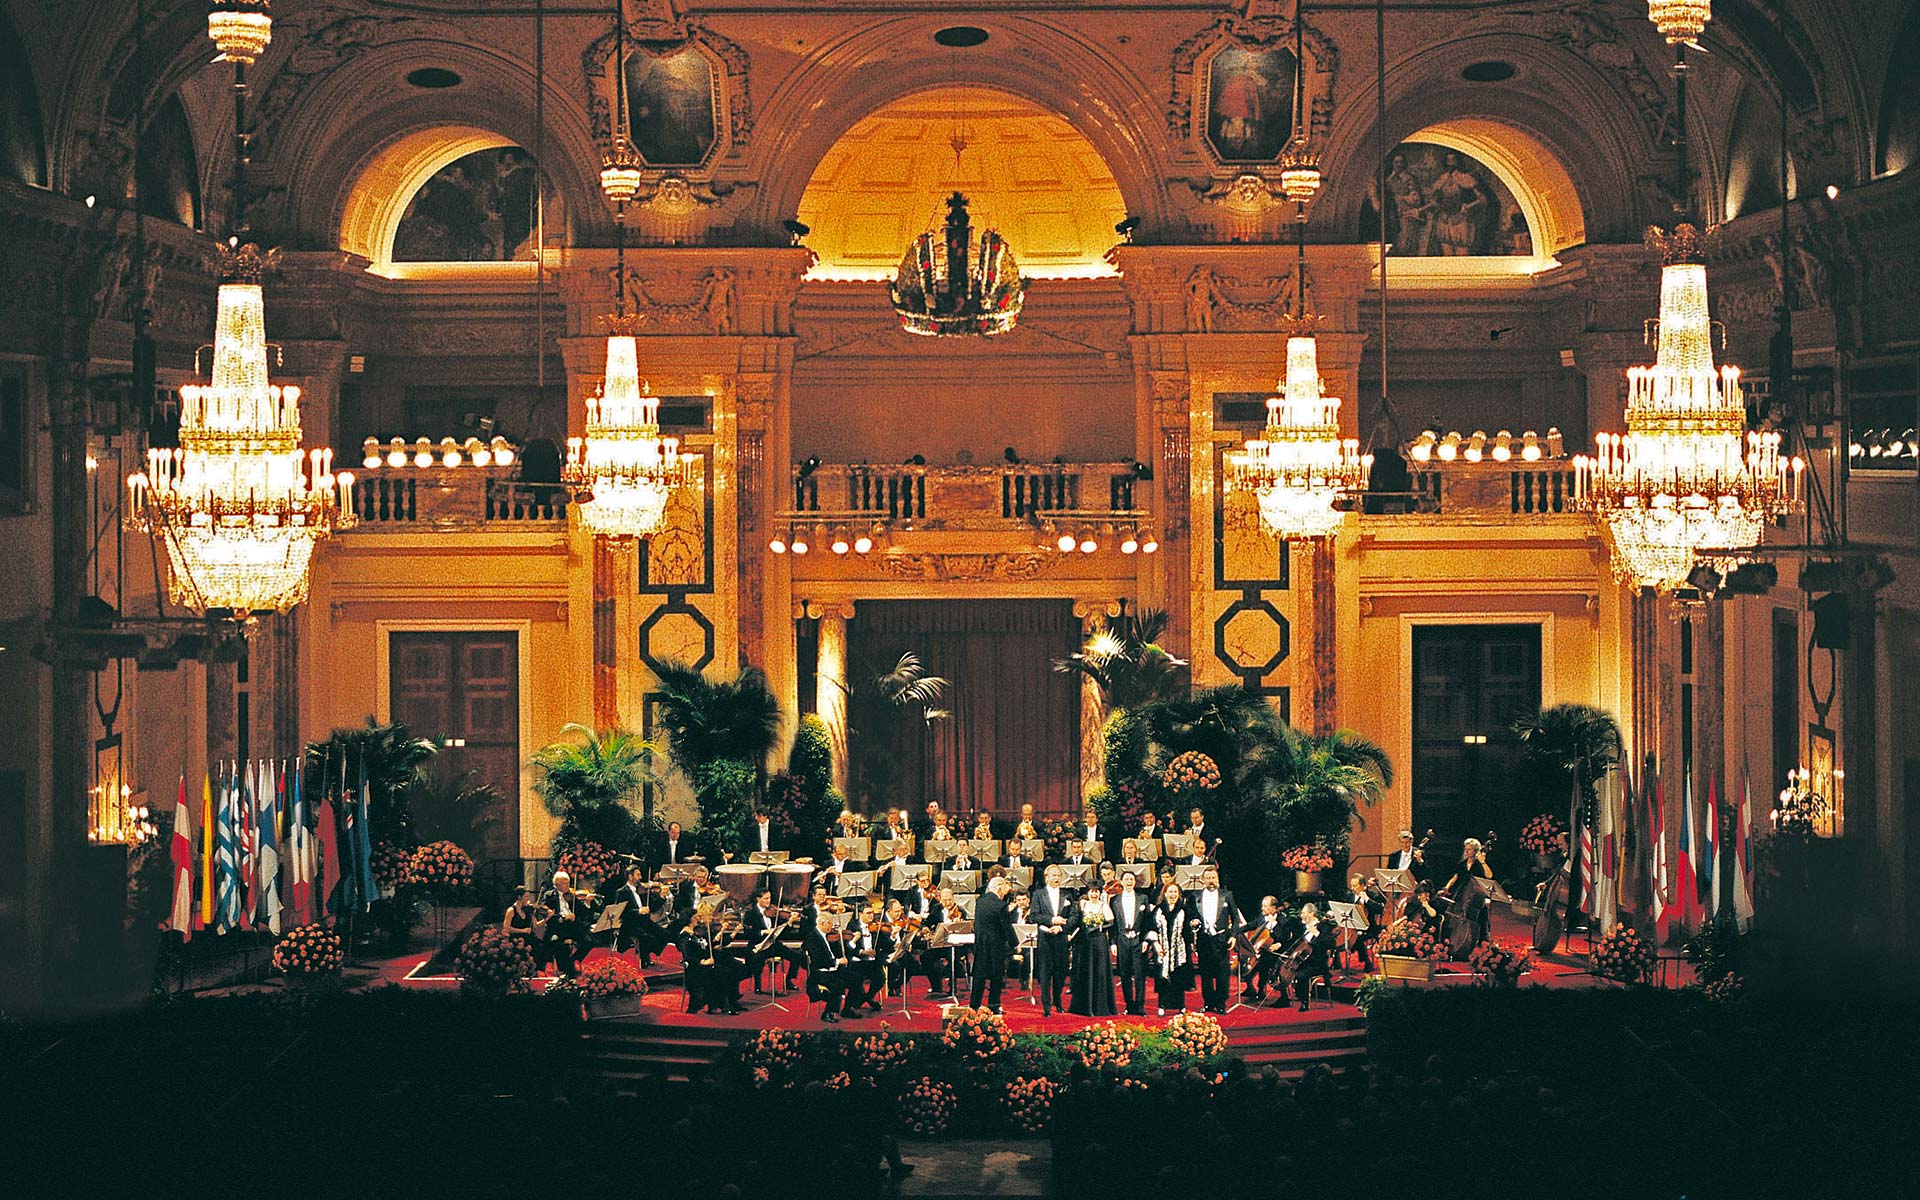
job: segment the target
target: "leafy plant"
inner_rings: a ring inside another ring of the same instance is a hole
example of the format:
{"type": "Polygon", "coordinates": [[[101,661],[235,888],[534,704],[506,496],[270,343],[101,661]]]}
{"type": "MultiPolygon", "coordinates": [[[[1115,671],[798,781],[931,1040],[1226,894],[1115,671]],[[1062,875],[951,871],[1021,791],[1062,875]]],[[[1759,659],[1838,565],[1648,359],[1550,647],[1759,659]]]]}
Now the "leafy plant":
{"type": "Polygon", "coordinates": [[[579,723],[567,723],[560,733],[580,736],[578,742],[569,737],[551,743],[533,755],[534,789],[549,812],[562,820],[555,839],[556,849],[587,840],[619,849],[636,850],[642,830],[630,803],[652,775],[651,766],[658,749],[645,739],[624,730],[597,732],[579,723]]]}
{"type": "Polygon", "coordinates": [[[1547,707],[1534,716],[1517,721],[1512,728],[1519,737],[1527,760],[1533,765],[1574,775],[1589,806],[1593,802],[1596,782],[1619,764],[1623,746],[1621,731],[1615,718],[1604,710],[1584,704],[1569,703],[1547,707]]]}
{"type": "Polygon", "coordinates": [[[498,790],[472,770],[458,771],[446,770],[442,761],[436,758],[418,764],[401,792],[416,826],[416,832],[421,841],[448,839],[470,848],[483,845],[490,830],[500,823],[504,800],[498,790]]]}
{"type": "Polygon", "coordinates": [[[675,767],[698,785],[696,776],[703,767],[722,760],[747,764],[756,773],[765,768],[766,759],[778,739],[782,720],[779,703],[769,690],[764,674],[755,667],[743,667],[731,680],[715,681],[685,662],[669,661],[658,666],[658,720],[668,739],[667,751],[675,767]]]}
{"type": "Polygon", "coordinates": [[[1169,618],[1164,610],[1143,610],[1135,615],[1124,612],[1104,620],[1102,628],[1089,637],[1082,649],[1065,658],[1054,660],[1054,670],[1092,680],[1100,690],[1104,701],[1111,708],[1132,709],[1150,702],[1175,698],[1184,688],[1187,662],[1168,653],[1156,643],[1168,628],[1169,618]]]}
{"type": "Polygon", "coordinates": [[[951,712],[938,704],[953,686],[948,678],[929,673],[917,654],[905,650],[888,668],[862,670],[851,684],[841,684],[848,697],[848,754],[857,782],[856,790],[871,801],[888,806],[911,799],[897,792],[908,783],[900,778],[902,767],[898,747],[911,740],[917,743],[934,722],[951,718],[951,712]]]}
{"type": "Polygon", "coordinates": [[[405,723],[380,724],[370,716],[365,727],[336,729],[327,740],[310,743],[306,749],[303,784],[307,795],[314,798],[339,788],[343,775],[347,788],[357,788],[363,772],[367,782],[370,825],[378,837],[409,849],[419,841],[407,790],[418,768],[436,755],[437,747],[431,739],[416,737],[405,723]]]}

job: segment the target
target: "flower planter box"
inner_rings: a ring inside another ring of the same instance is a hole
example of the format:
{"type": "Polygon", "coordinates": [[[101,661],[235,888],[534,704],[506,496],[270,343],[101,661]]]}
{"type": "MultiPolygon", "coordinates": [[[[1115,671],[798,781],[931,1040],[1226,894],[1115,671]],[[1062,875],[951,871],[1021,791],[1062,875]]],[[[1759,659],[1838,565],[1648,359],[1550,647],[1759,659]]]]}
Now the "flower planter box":
{"type": "Polygon", "coordinates": [[[589,1020],[639,1015],[642,1007],[642,997],[638,995],[622,995],[604,998],[587,998],[583,1003],[589,1020]]]}
{"type": "Polygon", "coordinates": [[[1321,893],[1322,883],[1322,873],[1318,871],[1295,871],[1295,890],[1298,895],[1316,895],[1321,893]]]}
{"type": "Polygon", "coordinates": [[[1431,982],[1434,971],[1434,962],[1430,959],[1388,955],[1380,955],[1380,961],[1383,976],[1389,979],[1414,980],[1425,982],[1431,982]]]}

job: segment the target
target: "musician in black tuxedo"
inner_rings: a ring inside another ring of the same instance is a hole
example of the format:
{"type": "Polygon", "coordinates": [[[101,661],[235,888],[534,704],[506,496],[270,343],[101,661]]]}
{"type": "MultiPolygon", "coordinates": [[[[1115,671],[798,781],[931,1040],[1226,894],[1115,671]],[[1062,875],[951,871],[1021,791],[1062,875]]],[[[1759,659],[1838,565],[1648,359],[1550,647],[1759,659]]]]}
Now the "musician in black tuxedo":
{"type": "Polygon", "coordinates": [[[1066,853],[1061,860],[1063,865],[1078,866],[1094,862],[1085,854],[1085,843],[1078,837],[1070,838],[1067,844],[1066,853]]]}
{"type": "Polygon", "coordinates": [[[1096,811],[1090,806],[1083,807],[1081,818],[1072,828],[1071,835],[1081,840],[1089,856],[1093,853],[1092,844],[1097,842],[1102,844],[1104,854],[1110,858],[1117,855],[1119,848],[1117,842],[1109,840],[1109,831],[1099,822],[1096,811]]]}
{"type": "Polygon", "coordinates": [[[878,998],[884,988],[886,980],[886,966],[895,944],[890,933],[878,927],[883,924],[880,914],[871,909],[850,926],[844,949],[852,982],[849,986],[844,1007],[850,1016],[861,1004],[877,1012],[881,1007],[878,998]]]}
{"type": "Polygon", "coordinates": [[[1069,941],[1081,921],[1075,892],[1064,885],[1064,874],[1059,864],[1046,867],[1043,885],[1031,890],[1030,921],[1037,926],[1034,971],[1034,985],[1040,996],[1044,1017],[1056,1009],[1064,1010],[1062,999],[1069,972],[1069,941]]]}
{"type": "Polygon", "coordinates": [[[590,947],[589,931],[594,923],[592,901],[584,894],[573,889],[569,872],[557,870],[552,878],[552,885],[541,896],[540,903],[552,913],[546,924],[546,953],[551,956],[561,976],[570,978],[576,973],[578,960],[584,957],[590,947]]]}
{"type": "Polygon", "coordinates": [[[776,832],[767,813],[763,809],[755,808],[737,858],[745,862],[752,853],[786,849],[784,841],[776,832]]]}
{"type": "Polygon", "coordinates": [[[772,904],[770,891],[763,888],[756,893],[753,905],[744,913],[742,925],[749,947],[748,970],[755,978],[755,994],[765,994],[765,987],[760,982],[760,973],[768,962],[783,961],[787,963],[785,982],[777,994],[784,996],[796,990],[796,978],[805,958],[797,947],[788,945],[776,938],[763,949],[759,948],[775,930],[786,924],[791,928],[790,920],[795,914],[780,915],[772,904]]]}
{"type": "Polygon", "coordinates": [[[1208,866],[1203,873],[1201,887],[1192,897],[1191,908],[1198,921],[1199,972],[1203,1003],[1208,1010],[1217,1014],[1224,1013],[1229,999],[1230,949],[1233,935],[1242,926],[1231,892],[1220,887],[1218,866],[1208,866]]]}
{"type": "Polygon", "coordinates": [[[614,950],[623,954],[630,948],[635,949],[641,966],[648,966],[652,957],[659,955],[670,940],[662,929],[650,919],[650,914],[642,911],[650,907],[656,896],[642,880],[643,873],[640,866],[632,865],[625,872],[625,881],[611,897],[609,902],[621,902],[626,906],[621,912],[614,950]]]}
{"type": "Polygon", "coordinates": [[[976,902],[974,921],[975,942],[973,974],[969,1002],[971,1007],[980,1008],[983,998],[994,1013],[1000,1012],[1007,960],[1016,943],[1012,913],[1006,898],[1012,887],[1004,875],[992,878],[976,902]]]}
{"type": "Polygon", "coordinates": [[[845,1009],[847,1016],[857,1015],[849,998],[849,989],[855,982],[848,969],[842,946],[830,940],[831,914],[822,913],[801,946],[807,966],[806,984],[810,998],[824,1003],[822,1019],[826,1024],[838,1022],[837,1010],[845,1009]]]}
{"type": "Polygon", "coordinates": [[[1372,959],[1371,945],[1383,926],[1387,906],[1384,895],[1374,888],[1363,873],[1355,872],[1350,876],[1350,893],[1348,902],[1357,905],[1367,921],[1367,928],[1354,935],[1351,945],[1363,960],[1370,963],[1372,959]]]}
{"type": "Polygon", "coordinates": [[[653,866],[657,867],[665,865],[683,865],[696,853],[692,840],[685,836],[681,824],[672,820],[654,842],[653,866]]]}
{"type": "Polygon", "coordinates": [[[1398,836],[1399,848],[1388,855],[1386,865],[1388,869],[1411,871],[1416,880],[1427,877],[1427,868],[1424,858],[1424,852],[1415,846],[1413,834],[1408,830],[1401,830],[1398,836]]]}
{"type": "Polygon", "coordinates": [[[712,1013],[737,1014],[741,1012],[739,988],[745,972],[739,959],[724,947],[725,934],[719,921],[694,920],[685,928],[678,939],[690,1012],[697,1013],[703,1008],[712,1013]]]}
{"type": "Polygon", "coordinates": [[[1329,975],[1338,943],[1338,931],[1331,918],[1317,913],[1314,905],[1303,906],[1301,917],[1309,939],[1306,955],[1294,977],[1294,990],[1300,1012],[1308,1011],[1310,986],[1313,980],[1329,975]]]}
{"type": "Polygon", "coordinates": [[[1283,956],[1298,938],[1298,918],[1283,915],[1276,897],[1268,894],[1261,899],[1260,914],[1246,929],[1250,942],[1259,946],[1243,997],[1250,997],[1256,1002],[1265,1000],[1267,988],[1274,983],[1283,956]]]}
{"type": "Polygon", "coordinates": [[[1155,928],[1151,901],[1137,890],[1137,880],[1134,871],[1122,870],[1119,877],[1121,892],[1108,898],[1114,915],[1113,934],[1122,995],[1128,1015],[1143,1016],[1147,973],[1144,951],[1145,935],[1155,928]]]}

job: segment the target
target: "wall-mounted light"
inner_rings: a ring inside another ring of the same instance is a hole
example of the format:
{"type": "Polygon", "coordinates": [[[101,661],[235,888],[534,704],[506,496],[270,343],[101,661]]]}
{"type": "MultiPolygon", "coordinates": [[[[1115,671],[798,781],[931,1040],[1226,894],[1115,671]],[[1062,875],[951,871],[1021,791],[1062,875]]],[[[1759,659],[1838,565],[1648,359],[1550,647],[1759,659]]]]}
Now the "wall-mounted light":
{"type": "Polygon", "coordinates": [[[1508,462],[1512,456],[1512,433],[1508,430],[1502,429],[1496,434],[1491,452],[1491,456],[1494,461],[1502,463],[1508,462]]]}

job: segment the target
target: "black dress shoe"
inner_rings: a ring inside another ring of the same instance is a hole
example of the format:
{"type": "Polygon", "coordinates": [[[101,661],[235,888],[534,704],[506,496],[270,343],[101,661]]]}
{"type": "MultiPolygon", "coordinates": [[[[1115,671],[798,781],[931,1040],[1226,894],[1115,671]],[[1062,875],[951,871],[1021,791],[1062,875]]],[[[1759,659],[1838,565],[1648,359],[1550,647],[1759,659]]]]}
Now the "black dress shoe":
{"type": "Polygon", "coordinates": [[[831,1011],[827,1011],[822,1014],[821,1020],[825,1023],[838,1023],[838,1017],[831,1011]]]}
{"type": "Polygon", "coordinates": [[[756,985],[754,989],[754,994],[759,995],[767,995],[766,989],[762,986],[756,985]]]}

